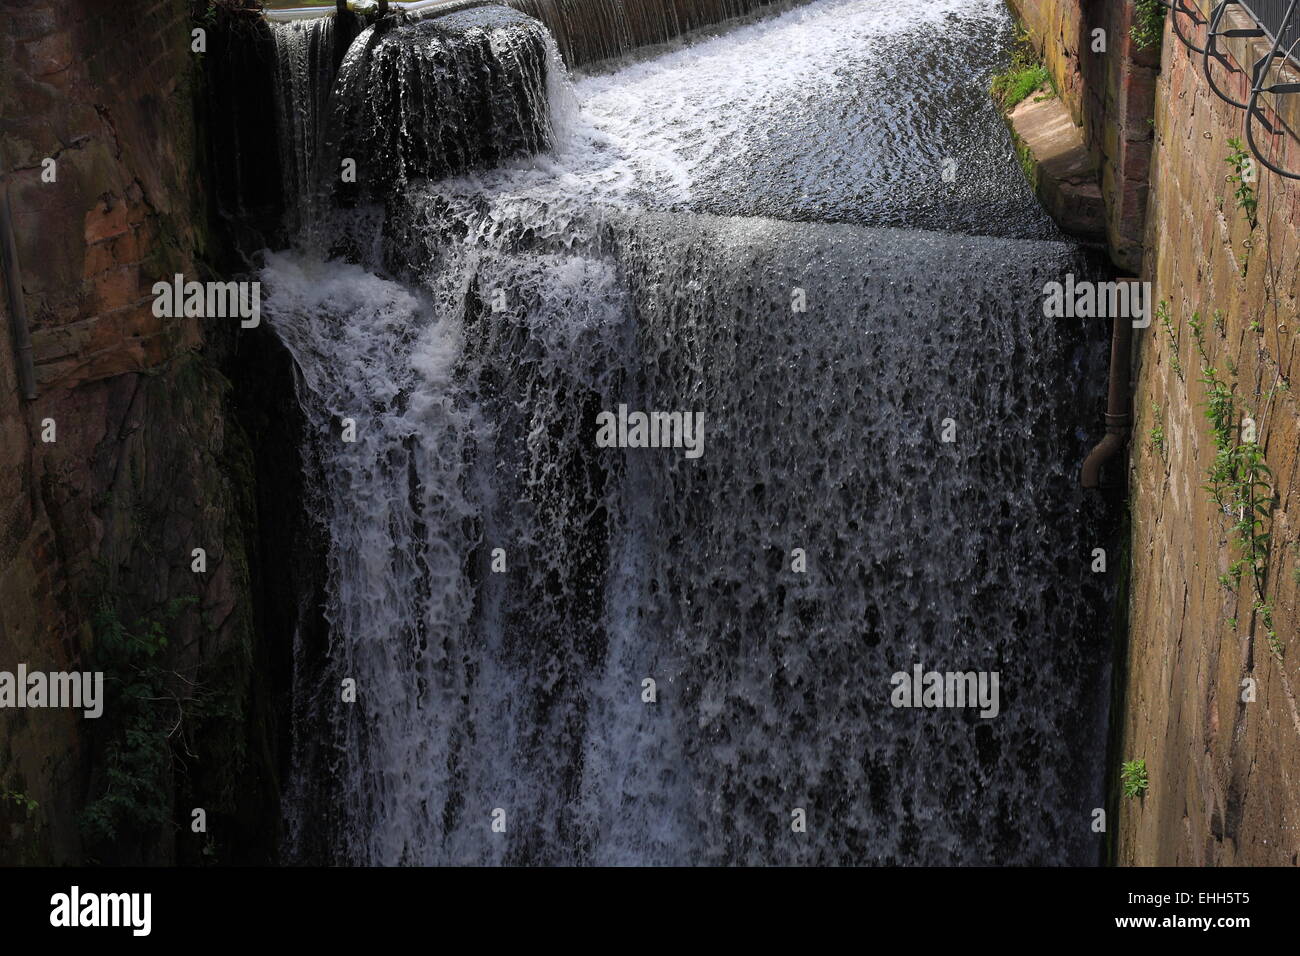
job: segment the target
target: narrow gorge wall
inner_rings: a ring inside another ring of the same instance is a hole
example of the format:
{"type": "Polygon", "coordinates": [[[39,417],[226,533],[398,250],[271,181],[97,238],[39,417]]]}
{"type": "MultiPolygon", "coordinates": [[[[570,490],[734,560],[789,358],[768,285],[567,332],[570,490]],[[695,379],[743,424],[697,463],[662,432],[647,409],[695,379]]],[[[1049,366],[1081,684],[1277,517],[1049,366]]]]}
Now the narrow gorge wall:
{"type": "MultiPolygon", "coordinates": [[[[1121,40],[1112,30],[1109,55],[1092,55],[1085,44],[1094,22],[1107,21],[1126,30],[1133,13],[1130,1],[1014,0],[1076,116],[1087,123],[1087,138],[1107,156],[1128,156],[1121,175],[1129,188],[1106,191],[1112,223],[1144,221],[1141,273],[1167,308],[1137,340],[1130,464],[1131,578],[1128,658],[1121,751],[1115,760],[1145,758],[1150,773],[1150,789],[1143,799],[1123,799],[1115,861],[1126,864],[1296,864],[1300,853],[1300,491],[1297,490],[1300,409],[1293,383],[1296,381],[1297,279],[1300,277],[1300,188],[1261,168],[1243,204],[1237,198],[1230,140],[1243,139],[1243,112],[1219,99],[1210,89],[1201,64],[1166,25],[1149,123],[1138,114],[1145,95],[1136,62],[1126,65],[1121,40]],[[1243,512],[1236,500],[1246,472],[1239,463],[1226,470],[1206,410],[1215,387],[1232,396],[1219,433],[1239,456],[1250,435],[1240,429],[1248,418],[1258,432],[1256,444],[1271,472],[1256,472],[1264,505],[1255,545],[1234,529],[1243,512]],[[1142,158],[1142,125],[1155,132],[1148,159],[1142,158]],[[1129,144],[1120,154],[1105,144],[1129,144]]],[[[1275,162],[1300,168],[1296,97],[1266,107],[1278,136],[1261,135],[1275,162]]],[[[1266,51],[1259,40],[1231,38],[1224,43],[1234,65],[1248,68],[1266,51]]],[[[1214,69],[1223,90],[1238,101],[1247,97],[1246,73],[1214,69]]],[[[1204,46],[1205,28],[1181,18],[1185,36],[1204,46]]],[[[1121,262],[1134,236],[1112,237],[1112,255],[1121,262]]],[[[1250,24],[1236,11],[1226,28],[1250,24]]],[[[1206,17],[1214,5],[1198,0],[1206,17]]]]}
{"type": "MultiPolygon", "coordinates": [[[[1297,706],[1300,654],[1300,488],[1297,484],[1300,414],[1296,392],[1298,255],[1300,251],[1300,184],[1258,169],[1256,224],[1234,198],[1230,139],[1243,138],[1243,113],[1209,90],[1200,61],[1166,30],[1156,110],[1147,249],[1143,272],[1169,307],[1169,325],[1147,331],[1136,376],[1136,425],[1132,470],[1133,564],[1129,707],[1124,729],[1125,754],[1148,754],[1152,791],[1141,803],[1127,802],[1120,835],[1121,862],[1141,864],[1296,864],[1300,846],[1300,710],[1297,706]],[[1207,362],[1235,396],[1233,427],[1252,417],[1270,469],[1271,514],[1261,531],[1269,533],[1262,598],[1255,593],[1248,571],[1235,583],[1231,567],[1243,552],[1234,514],[1225,514],[1205,488],[1217,454],[1206,415],[1207,377],[1192,320],[1199,313],[1207,362]],[[1164,453],[1149,440],[1158,418],[1163,422],[1164,453]]],[[[1274,159],[1300,168],[1294,111],[1288,103],[1280,120],[1291,128],[1276,138],[1274,159]]],[[[1216,66],[1216,80],[1235,100],[1246,101],[1246,73],[1228,74],[1216,66]]],[[[1257,41],[1229,40],[1233,60],[1248,69],[1260,52],[1257,41]]],[[[1203,46],[1204,28],[1188,34],[1203,46]]]]}
{"type": "Polygon", "coordinates": [[[192,110],[198,58],[192,54],[188,9],[183,0],[1,0],[0,10],[0,169],[9,188],[26,310],[30,320],[39,397],[27,403],[19,393],[7,307],[0,364],[0,670],[90,670],[99,635],[119,621],[130,630],[158,621],[169,639],[162,665],[169,693],[186,702],[202,695],[210,706],[178,728],[188,754],[149,777],[110,780],[112,741],[121,729],[110,712],[96,722],[70,710],[5,710],[0,721],[0,789],[36,802],[31,812],[13,797],[0,801],[0,862],[151,862],[203,858],[203,845],[175,837],[193,806],[205,806],[213,833],[207,859],[228,846],[241,823],[252,827],[275,802],[258,709],[249,595],[249,536],[254,520],[246,441],[227,413],[231,389],[211,356],[228,331],[152,315],[152,283],[177,273],[200,279],[209,248],[192,110]],[[83,843],[80,811],[111,788],[134,804],[121,809],[116,840],[83,843]],[[191,571],[191,550],[207,549],[207,573],[191,571]]]}

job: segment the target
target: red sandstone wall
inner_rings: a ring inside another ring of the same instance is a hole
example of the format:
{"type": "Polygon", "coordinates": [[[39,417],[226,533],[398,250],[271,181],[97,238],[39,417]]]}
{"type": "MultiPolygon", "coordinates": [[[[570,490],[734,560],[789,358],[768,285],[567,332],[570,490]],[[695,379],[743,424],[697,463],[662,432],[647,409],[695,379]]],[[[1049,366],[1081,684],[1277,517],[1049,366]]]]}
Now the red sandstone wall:
{"type": "MultiPolygon", "coordinates": [[[[197,323],[154,318],[150,286],[177,271],[195,277],[204,240],[191,108],[195,67],[186,2],[174,0],[0,0],[0,170],[10,187],[26,308],[31,322],[39,397],[29,404],[18,393],[7,304],[0,355],[0,669],[12,671],[20,661],[35,670],[79,669],[93,641],[90,620],[100,597],[111,596],[127,620],[172,598],[192,594],[199,604],[177,624],[173,666],[193,677],[215,660],[242,653],[250,640],[240,507],[229,475],[233,436],[224,410],[228,385],[196,351],[205,338],[197,323]],[[190,550],[206,546],[212,571],[200,577],[189,570],[190,550]],[[57,423],[57,442],[43,443],[39,435],[46,418],[57,423]],[[42,160],[56,159],[57,181],[42,182],[42,160]]],[[[40,804],[31,816],[8,804],[0,808],[0,862],[75,862],[83,855],[76,814],[103,770],[90,761],[87,721],[68,711],[5,711],[0,716],[0,788],[23,793],[40,804]]],[[[173,856],[169,827],[150,840],[121,848],[124,861],[160,862],[173,856]]]]}
{"type": "MultiPolygon", "coordinates": [[[[1242,113],[1213,96],[1202,74],[1200,62],[1167,31],[1158,94],[1144,277],[1154,280],[1156,295],[1170,304],[1170,328],[1152,327],[1140,342],[1131,479],[1133,562],[1130,665],[1123,744],[1126,757],[1146,756],[1152,789],[1142,801],[1124,801],[1120,823],[1119,860],[1131,864],[1259,864],[1295,866],[1300,860],[1300,675],[1300,425],[1297,298],[1300,286],[1300,185],[1261,171],[1257,187],[1260,220],[1253,228],[1230,194],[1227,139],[1242,136],[1242,113]],[[1204,412],[1205,386],[1189,320],[1199,311],[1211,364],[1235,388],[1239,415],[1254,416],[1274,479],[1266,599],[1272,606],[1280,654],[1272,648],[1248,585],[1225,586],[1218,581],[1241,551],[1230,530],[1236,516],[1222,514],[1203,487],[1215,453],[1204,412]],[[1149,440],[1158,413],[1164,425],[1166,452],[1162,455],[1149,440]],[[1243,680],[1256,682],[1256,701],[1242,701],[1243,680]]],[[[1300,144],[1290,133],[1278,138],[1279,155],[1300,166],[1300,144]]],[[[1238,100],[1245,96],[1245,76],[1218,74],[1238,100]]],[[[1239,60],[1258,55],[1240,41],[1232,41],[1239,60]]],[[[1288,123],[1299,114],[1292,103],[1288,123]]]]}
{"type": "MultiPolygon", "coordinates": [[[[1231,195],[1228,139],[1242,137],[1242,113],[1212,95],[1195,57],[1166,29],[1157,75],[1152,51],[1134,51],[1127,42],[1132,0],[1011,0],[1044,52],[1044,59],[1101,163],[1113,258],[1141,272],[1171,309],[1168,328],[1158,321],[1138,338],[1130,469],[1131,551],[1130,641],[1120,759],[1145,758],[1152,783],[1145,798],[1122,800],[1117,842],[1118,862],[1144,865],[1297,864],[1300,860],[1300,676],[1300,488],[1300,410],[1295,389],[1300,271],[1300,188],[1263,170],[1256,185],[1260,217],[1253,227],[1231,195]],[[1266,594],[1277,639],[1271,643],[1250,585],[1219,581],[1241,554],[1231,516],[1214,504],[1205,488],[1215,453],[1206,416],[1202,365],[1189,322],[1199,313],[1210,363],[1234,389],[1238,412],[1255,417],[1273,478],[1266,594]],[[1107,28],[1111,52],[1101,57],[1087,49],[1090,29],[1107,28]],[[1254,682],[1255,700],[1243,701],[1243,682],[1254,682]]],[[[1300,98],[1290,97],[1276,121],[1282,133],[1269,141],[1282,163],[1300,169],[1300,98]]],[[[1227,44],[1238,65],[1251,63],[1263,52],[1241,39],[1227,44]]],[[[1232,96],[1245,99],[1246,74],[1217,72],[1232,96]]],[[[1206,34],[1183,21],[1199,46],[1206,34]]]]}

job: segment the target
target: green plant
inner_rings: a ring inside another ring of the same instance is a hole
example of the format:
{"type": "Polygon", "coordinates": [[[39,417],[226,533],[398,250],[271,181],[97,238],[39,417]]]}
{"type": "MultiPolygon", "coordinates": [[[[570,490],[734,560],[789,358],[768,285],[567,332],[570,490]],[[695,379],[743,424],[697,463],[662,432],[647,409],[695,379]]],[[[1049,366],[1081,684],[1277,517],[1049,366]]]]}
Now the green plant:
{"type": "Polygon", "coordinates": [[[1011,110],[1034,92],[1050,82],[1050,75],[1042,63],[1027,34],[1020,30],[1012,45],[1011,52],[1012,62],[1007,70],[993,77],[990,88],[991,95],[1006,112],[1011,110]]]}
{"type": "MultiPolygon", "coordinates": [[[[1272,493],[1267,479],[1271,477],[1262,449],[1255,441],[1237,441],[1235,392],[1211,363],[1205,345],[1203,321],[1197,311],[1188,321],[1202,369],[1201,383],[1205,386],[1205,414],[1210,423],[1215,456],[1207,474],[1208,482],[1205,487],[1218,507],[1226,514],[1237,514],[1237,521],[1234,527],[1242,557],[1233,563],[1228,574],[1219,578],[1224,587],[1239,586],[1244,566],[1250,568],[1255,592],[1262,597],[1265,586],[1269,535],[1266,529],[1271,513],[1272,493]]],[[[1167,308],[1161,302],[1162,320],[1170,330],[1167,308]]],[[[1215,324],[1220,326],[1222,311],[1215,310],[1215,324]]]]}
{"type": "Polygon", "coordinates": [[[185,721],[189,708],[188,693],[178,693],[170,687],[172,675],[161,664],[169,643],[168,629],[195,598],[175,599],[128,628],[121,620],[115,602],[102,598],[92,622],[95,634],[94,663],[104,672],[107,701],[105,712],[113,715],[106,742],[102,792],[87,804],[80,817],[83,833],[90,844],[110,843],[125,835],[140,836],[166,824],[171,812],[172,746],[185,721]]]}
{"type": "Polygon", "coordinates": [[[1214,313],[1214,327],[1220,336],[1226,335],[1226,314],[1220,309],[1216,309],[1214,313]]]}
{"type": "Polygon", "coordinates": [[[1252,229],[1256,226],[1258,201],[1253,184],[1250,180],[1250,172],[1253,168],[1253,160],[1244,143],[1239,138],[1233,138],[1226,141],[1232,150],[1224,161],[1234,169],[1227,177],[1228,182],[1235,183],[1234,196],[1237,208],[1243,212],[1247,221],[1252,229]]]}
{"type": "Polygon", "coordinates": [[[1183,374],[1179,352],[1178,339],[1173,327],[1172,318],[1168,304],[1164,299],[1158,303],[1156,315],[1162,326],[1170,343],[1170,363],[1179,379],[1183,380],[1183,374]]]}
{"type": "Polygon", "coordinates": [[[26,815],[31,816],[40,808],[38,802],[23,793],[6,789],[0,790],[0,804],[5,803],[12,803],[23,809],[26,815]]]}
{"type": "Polygon", "coordinates": [[[1231,563],[1227,572],[1219,576],[1219,581],[1222,586],[1230,590],[1236,590],[1240,585],[1244,568],[1246,563],[1244,559],[1237,559],[1231,563]]]}
{"type": "MultiPolygon", "coordinates": [[[[1254,428],[1249,432],[1251,441],[1238,434],[1235,389],[1225,381],[1211,363],[1205,346],[1203,324],[1195,314],[1189,323],[1202,365],[1202,383],[1205,388],[1204,412],[1210,424],[1215,456],[1207,472],[1206,490],[1223,513],[1235,516],[1233,531],[1240,555],[1219,579],[1224,588],[1239,588],[1244,572],[1248,569],[1256,608],[1274,654],[1280,654],[1280,646],[1272,622],[1272,608],[1265,601],[1268,579],[1268,558],[1271,536],[1269,529],[1273,507],[1272,472],[1266,462],[1263,449],[1254,438],[1254,428]]],[[[1215,310],[1215,325],[1221,325],[1222,311],[1215,310]]],[[[1237,369],[1226,363],[1235,379],[1237,369]]],[[[1235,630],[1237,623],[1235,618],[1230,621],[1235,630]]]]}
{"type": "Polygon", "coordinates": [[[1041,65],[1034,66],[1008,71],[993,78],[990,92],[1005,110],[1011,110],[1047,82],[1049,78],[1046,68],[1041,65]]]}
{"type": "Polygon", "coordinates": [[[1150,445],[1162,458],[1166,458],[1166,440],[1162,413],[1157,405],[1153,402],[1151,406],[1154,422],[1150,434],[1150,445]]]}
{"type": "Polygon", "coordinates": [[[1165,15],[1165,6],[1158,0],[1136,0],[1134,22],[1130,29],[1130,36],[1135,45],[1142,49],[1158,45],[1163,38],[1165,15]]]}
{"type": "Polygon", "coordinates": [[[1143,797],[1149,788],[1147,767],[1143,758],[1124,762],[1121,769],[1121,777],[1123,792],[1126,797],[1143,797]]]}
{"type": "Polygon", "coordinates": [[[1263,626],[1271,653],[1280,662],[1284,660],[1285,654],[1285,646],[1279,638],[1274,623],[1272,606],[1260,600],[1255,606],[1255,611],[1263,626]]]}
{"type": "Polygon", "coordinates": [[[230,15],[248,12],[258,12],[264,7],[264,3],[259,0],[197,0],[191,15],[195,21],[209,26],[214,25],[220,15],[230,15]]]}
{"type": "Polygon", "coordinates": [[[1266,530],[1271,517],[1273,494],[1269,481],[1273,474],[1265,462],[1263,450],[1256,441],[1242,441],[1234,448],[1234,505],[1237,509],[1238,519],[1235,529],[1245,558],[1255,580],[1257,593],[1263,596],[1267,583],[1267,558],[1271,534],[1266,530]]]}
{"type": "Polygon", "coordinates": [[[1208,473],[1209,483],[1205,486],[1220,509],[1227,509],[1229,501],[1229,489],[1234,484],[1235,468],[1235,456],[1232,443],[1232,434],[1234,414],[1234,400],[1233,391],[1220,376],[1213,366],[1206,364],[1202,368],[1203,375],[1200,381],[1205,387],[1206,396],[1204,408],[1206,417],[1210,422],[1212,439],[1216,449],[1216,455],[1208,473]]]}

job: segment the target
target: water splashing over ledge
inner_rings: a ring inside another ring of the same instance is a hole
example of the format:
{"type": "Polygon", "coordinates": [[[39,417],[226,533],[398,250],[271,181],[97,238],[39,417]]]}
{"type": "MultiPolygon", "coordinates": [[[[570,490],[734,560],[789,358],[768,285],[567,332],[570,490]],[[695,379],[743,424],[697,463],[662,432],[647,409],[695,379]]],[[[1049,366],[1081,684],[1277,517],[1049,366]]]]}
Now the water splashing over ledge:
{"type": "MultiPolygon", "coordinates": [[[[870,135],[872,121],[844,108],[845,123],[814,122],[843,104],[844,76],[795,101],[812,179],[819,167],[844,188],[807,202],[792,222],[761,213],[791,209],[789,178],[746,174],[769,168],[744,122],[730,126],[753,162],[734,163],[734,188],[714,189],[716,151],[691,154],[719,101],[658,101],[649,112],[615,109],[620,100],[671,82],[703,90],[726,52],[709,44],[579,84],[580,114],[546,80],[548,149],[438,182],[420,182],[409,171],[379,202],[322,209],[320,244],[269,258],[265,314],[300,369],[299,397],[313,436],[302,449],[312,492],[307,506],[327,540],[329,642],[323,659],[300,662],[289,854],[294,860],[356,863],[1081,863],[1097,858],[1086,812],[1100,801],[1107,590],[1084,561],[1109,518],[1074,486],[1101,394],[1063,382],[1102,382],[1105,330],[1043,321],[1037,295],[1046,280],[1088,268],[1073,243],[881,228],[882,209],[913,225],[932,208],[906,202],[907,181],[866,180],[870,198],[898,197],[894,206],[854,203],[856,165],[835,166],[848,146],[903,151],[920,118],[913,104],[898,104],[892,129],[904,143],[885,145],[870,135]],[[992,721],[968,711],[898,710],[890,702],[890,675],[921,666],[1002,674],[1001,714],[992,721]],[[703,411],[707,452],[697,461],[675,452],[604,449],[596,441],[596,414],[613,407],[703,411]],[[956,443],[938,443],[938,426],[947,418],[960,425],[956,443]],[[806,810],[809,832],[793,838],[791,808],[806,810]],[[356,704],[339,702],[340,683],[355,680],[356,704]],[[338,440],[345,418],[356,424],[356,442],[338,440]],[[809,571],[796,573],[790,557],[800,549],[809,571]],[[653,704],[643,701],[643,680],[656,681],[653,704]],[[355,261],[325,261],[332,247],[355,261]]],[[[831,0],[730,35],[741,65],[747,52],[780,90],[783,68],[772,51],[858,46],[866,75],[881,37],[942,49],[952,16],[965,30],[1000,30],[1006,21],[995,3],[938,2],[904,12],[880,0],[831,0]]],[[[971,154],[975,177],[1004,188],[1015,209],[1014,175],[995,156],[971,154]]],[[[940,111],[920,128],[955,137],[934,150],[958,149],[967,133],[940,111]]],[[[739,116],[782,115],[780,102],[749,104],[739,116]]],[[[500,111],[503,142],[520,126],[511,108],[500,111]]]]}

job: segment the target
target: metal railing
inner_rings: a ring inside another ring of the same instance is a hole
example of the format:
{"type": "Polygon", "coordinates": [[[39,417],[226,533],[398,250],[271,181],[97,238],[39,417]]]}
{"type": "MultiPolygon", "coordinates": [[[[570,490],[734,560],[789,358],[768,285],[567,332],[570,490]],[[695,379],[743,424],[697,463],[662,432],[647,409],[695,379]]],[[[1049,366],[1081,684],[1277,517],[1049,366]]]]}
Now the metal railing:
{"type": "Polygon", "coordinates": [[[1246,112],[1244,127],[1247,143],[1256,160],[1267,169],[1287,179],[1300,180],[1300,173],[1291,172],[1279,165],[1273,150],[1262,150],[1255,136],[1256,124],[1265,129],[1275,140],[1289,131],[1281,121],[1278,103],[1282,96],[1300,94],[1300,82],[1295,82],[1297,70],[1300,65],[1300,0],[1218,0],[1209,18],[1202,63],[1203,73],[1212,92],[1227,104],[1246,112]],[[1263,41],[1269,51],[1255,60],[1249,74],[1249,95],[1245,102],[1235,100],[1219,86],[1215,79],[1212,63],[1217,62],[1227,73],[1245,73],[1245,62],[1239,65],[1218,46],[1220,38],[1240,38],[1252,42],[1263,41]],[[1231,7],[1239,7],[1253,23],[1249,26],[1224,27],[1225,18],[1231,7]],[[1271,122],[1264,108],[1262,94],[1270,94],[1278,122],[1271,122]]]}
{"type": "Polygon", "coordinates": [[[1260,104],[1261,94],[1268,93],[1273,98],[1275,111],[1280,97],[1300,93],[1300,82],[1295,82],[1295,69],[1288,78],[1281,68],[1296,65],[1295,53],[1300,41],[1300,0],[1251,0],[1247,9],[1266,32],[1271,43],[1270,51],[1255,63],[1252,76],[1251,93],[1246,111],[1245,130],[1248,145],[1255,157],[1266,168],[1278,175],[1291,180],[1300,180],[1300,173],[1288,171],[1264,154],[1255,137],[1256,121],[1276,138],[1283,133],[1280,114],[1278,125],[1271,124],[1260,104]],[[1270,72],[1276,69],[1277,82],[1267,83],[1270,72]],[[1258,17],[1265,12],[1272,18],[1267,25],[1258,17]]]}
{"type": "Polygon", "coordinates": [[[1280,41],[1280,50],[1296,64],[1300,66],[1300,17],[1287,15],[1291,5],[1289,0],[1241,0],[1241,6],[1261,28],[1270,42],[1280,41]]]}
{"type": "Polygon", "coordinates": [[[1204,54],[1204,48],[1198,46],[1186,35],[1180,16],[1185,16],[1197,27],[1205,25],[1207,21],[1201,13],[1193,0],[1157,0],[1164,6],[1170,10],[1170,20],[1174,34],[1187,48],[1198,54],[1204,54]]]}
{"type": "Polygon", "coordinates": [[[410,0],[403,2],[384,0],[339,0],[331,5],[299,6],[277,6],[264,8],[263,15],[268,20],[281,22],[333,16],[346,10],[366,16],[386,16],[390,11],[412,13],[454,4],[457,0],[410,0]]]}

